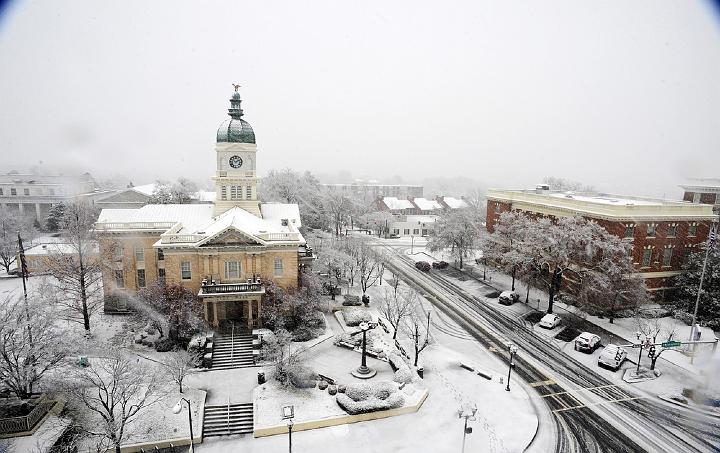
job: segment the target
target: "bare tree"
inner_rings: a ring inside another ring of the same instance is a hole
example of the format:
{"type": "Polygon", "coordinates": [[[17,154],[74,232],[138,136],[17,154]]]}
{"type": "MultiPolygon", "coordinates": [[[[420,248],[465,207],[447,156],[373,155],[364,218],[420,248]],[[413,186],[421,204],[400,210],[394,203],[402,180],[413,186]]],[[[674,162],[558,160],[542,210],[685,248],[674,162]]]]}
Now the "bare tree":
{"type": "Polygon", "coordinates": [[[358,279],[362,290],[363,296],[365,296],[368,288],[372,286],[377,282],[379,275],[380,260],[377,254],[367,242],[363,241],[359,245],[356,258],[358,279]]]}
{"type": "Polygon", "coordinates": [[[182,350],[175,350],[164,354],[161,361],[165,368],[165,374],[174,382],[178,384],[180,393],[183,393],[183,382],[186,377],[197,372],[198,359],[197,355],[190,354],[188,351],[182,350]]]}
{"type": "Polygon", "coordinates": [[[431,251],[440,251],[450,249],[450,253],[458,260],[460,269],[462,269],[465,258],[469,257],[472,251],[476,248],[480,234],[480,220],[470,209],[458,209],[448,212],[436,222],[436,226],[431,231],[428,247],[431,251]]]}
{"type": "Polygon", "coordinates": [[[267,359],[274,364],[274,378],[282,385],[288,387],[297,383],[311,373],[303,364],[303,356],[306,349],[303,347],[298,347],[292,344],[292,335],[284,329],[277,329],[274,333],[274,335],[269,337],[264,349],[267,359]]]}
{"type": "Polygon", "coordinates": [[[112,350],[107,357],[94,360],[92,366],[82,369],[74,368],[67,382],[68,393],[80,408],[78,415],[83,421],[82,426],[87,434],[97,439],[99,445],[106,445],[114,449],[116,453],[120,453],[122,444],[129,439],[128,424],[141,417],[144,411],[165,396],[165,390],[156,369],[141,364],[123,355],[121,351],[112,350]]]}
{"type": "Polygon", "coordinates": [[[92,229],[97,216],[96,210],[82,202],[67,204],[61,226],[65,242],[47,245],[48,254],[45,261],[46,269],[55,279],[52,283],[57,296],[55,299],[61,309],[60,316],[68,320],[82,323],[88,337],[90,333],[90,316],[102,305],[101,291],[102,266],[108,262],[100,257],[95,235],[92,229]]]}
{"type": "Polygon", "coordinates": [[[20,297],[6,296],[0,307],[0,377],[4,385],[20,398],[27,398],[32,395],[35,384],[39,382],[47,372],[59,366],[66,355],[66,350],[62,336],[54,324],[55,316],[52,307],[45,305],[40,297],[28,297],[27,307],[20,297]]]}
{"type": "Polygon", "coordinates": [[[404,318],[403,327],[406,336],[413,342],[414,352],[414,366],[417,366],[419,357],[422,351],[431,343],[430,324],[430,312],[425,313],[423,312],[419,314],[417,310],[413,310],[409,315],[404,318]]]}
{"type": "Polygon", "coordinates": [[[412,290],[402,291],[398,292],[396,288],[385,288],[384,294],[381,296],[380,303],[378,308],[381,315],[390,323],[394,330],[392,339],[396,339],[398,332],[404,321],[415,309],[418,304],[418,297],[416,292],[412,290]]]}
{"type": "Polygon", "coordinates": [[[19,233],[24,241],[32,239],[37,234],[31,218],[22,214],[18,211],[12,211],[4,207],[0,211],[0,264],[4,267],[6,272],[10,272],[10,266],[16,261],[18,250],[18,243],[17,239],[19,233]]]}

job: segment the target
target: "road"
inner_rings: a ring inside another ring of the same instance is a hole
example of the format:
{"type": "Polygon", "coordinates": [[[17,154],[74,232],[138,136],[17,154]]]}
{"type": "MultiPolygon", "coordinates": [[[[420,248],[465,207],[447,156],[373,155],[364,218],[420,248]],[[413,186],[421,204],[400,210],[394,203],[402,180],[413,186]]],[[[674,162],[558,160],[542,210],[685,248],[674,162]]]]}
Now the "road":
{"type": "Polygon", "coordinates": [[[535,390],[553,414],[552,427],[557,434],[555,452],[720,452],[720,420],[665,403],[658,399],[616,384],[539,338],[523,321],[489,307],[486,299],[466,292],[442,272],[423,273],[414,268],[414,262],[403,254],[390,254],[389,268],[403,276],[405,280],[423,294],[439,312],[434,323],[435,327],[457,335],[470,335],[507,363],[510,357],[506,345],[511,342],[519,346],[521,351],[515,358],[515,373],[535,390]],[[463,327],[466,332],[452,332],[450,327],[442,321],[444,315],[463,327]]]}

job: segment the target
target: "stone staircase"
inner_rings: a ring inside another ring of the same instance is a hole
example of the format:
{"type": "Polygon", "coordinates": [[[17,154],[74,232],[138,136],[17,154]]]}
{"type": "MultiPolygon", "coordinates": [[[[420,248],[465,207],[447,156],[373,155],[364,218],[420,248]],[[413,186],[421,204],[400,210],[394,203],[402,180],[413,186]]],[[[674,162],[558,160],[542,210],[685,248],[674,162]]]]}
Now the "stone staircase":
{"type": "Polygon", "coordinates": [[[205,406],[204,412],[203,429],[203,438],[217,436],[244,434],[253,434],[253,403],[238,403],[218,406],[205,406]]]}
{"type": "Polygon", "coordinates": [[[213,343],[212,370],[217,370],[239,368],[254,366],[252,336],[251,332],[246,329],[241,329],[235,328],[234,331],[224,333],[216,334],[213,343]]]}

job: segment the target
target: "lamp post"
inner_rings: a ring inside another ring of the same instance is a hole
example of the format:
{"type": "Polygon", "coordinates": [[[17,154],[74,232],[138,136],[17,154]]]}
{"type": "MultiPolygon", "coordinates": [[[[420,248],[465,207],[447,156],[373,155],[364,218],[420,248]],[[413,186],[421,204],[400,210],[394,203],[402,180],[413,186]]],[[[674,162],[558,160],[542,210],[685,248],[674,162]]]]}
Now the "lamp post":
{"type": "Polygon", "coordinates": [[[287,421],[288,431],[289,449],[289,453],[292,453],[292,429],[294,424],[293,420],[294,416],[294,405],[287,405],[282,407],[282,418],[287,421]]]}
{"type": "Polygon", "coordinates": [[[411,255],[415,254],[414,253],[414,235],[411,235],[411,255]]]}
{"type": "Polygon", "coordinates": [[[366,364],[366,358],[367,354],[366,349],[366,335],[369,330],[376,328],[378,324],[374,323],[362,322],[359,327],[359,330],[351,334],[353,336],[358,334],[362,332],[363,336],[362,347],[361,366],[351,373],[354,376],[361,379],[368,379],[376,375],[376,370],[369,368],[366,364]]]}
{"type": "Polygon", "coordinates": [[[172,411],[174,414],[178,414],[182,411],[183,403],[187,404],[188,412],[189,427],[190,439],[190,452],[194,453],[193,428],[192,424],[191,405],[189,400],[183,397],[181,397],[177,404],[173,406],[172,411]]]}
{"type": "Polygon", "coordinates": [[[474,407],[470,409],[464,409],[462,408],[458,410],[458,418],[464,418],[463,440],[462,444],[462,448],[461,452],[464,453],[465,451],[465,443],[467,434],[472,434],[472,427],[468,427],[468,420],[472,421],[476,421],[475,415],[478,408],[474,407]]]}
{"type": "Polygon", "coordinates": [[[515,364],[513,361],[513,359],[515,355],[518,351],[518,347],[514,345],[509,345],[509,348],[510,356],[508,374],[506,387],[505,391],[510,391],[510,379],[511,371],[515,364]]]}

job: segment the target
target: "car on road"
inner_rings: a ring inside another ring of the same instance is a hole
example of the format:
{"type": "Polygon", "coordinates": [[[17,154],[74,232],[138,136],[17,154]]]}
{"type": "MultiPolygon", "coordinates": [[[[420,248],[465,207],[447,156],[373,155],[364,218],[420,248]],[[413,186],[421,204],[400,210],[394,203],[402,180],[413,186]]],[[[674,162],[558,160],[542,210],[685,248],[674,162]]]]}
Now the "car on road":
{"type": "Polygon", "coordinates": [[[419,270],[420,270],[424,272],[429,272],[431,268],[431,266],[428,262],[424,261],[419,261],[415,263],[415,267],[419,270]]]}
{"type": "Polygon", "coordinates": [[[507,305],[508,306],[513,304],[518,301],[520,296],[517,292],[511,291],[503,291],[498,298],[498,302],[503,305],[507,305]]]}
{"type": "Polygon", "coordinates": [[[606,367],[611,369],[617,371],[627,357],[627,351],[623,348],[614,344],[608,344],[603,350],[598,359],[598,366],[602,367],[606,367]]]}
{"type": "Polygon", "coordinates": [[[547,314],[538,322],[539,326],[544,328],[551,329],[555,328],[561,323],[561,319],[558,315],[552,314],[547,314]]]}
{"type": "Polygon", "coordinates": [[[575,350],[585,352],[591,353],[597,349],[600,345],[601,340],[599,336],[588,332],[582,332],[575,340],[575,350]]]}

